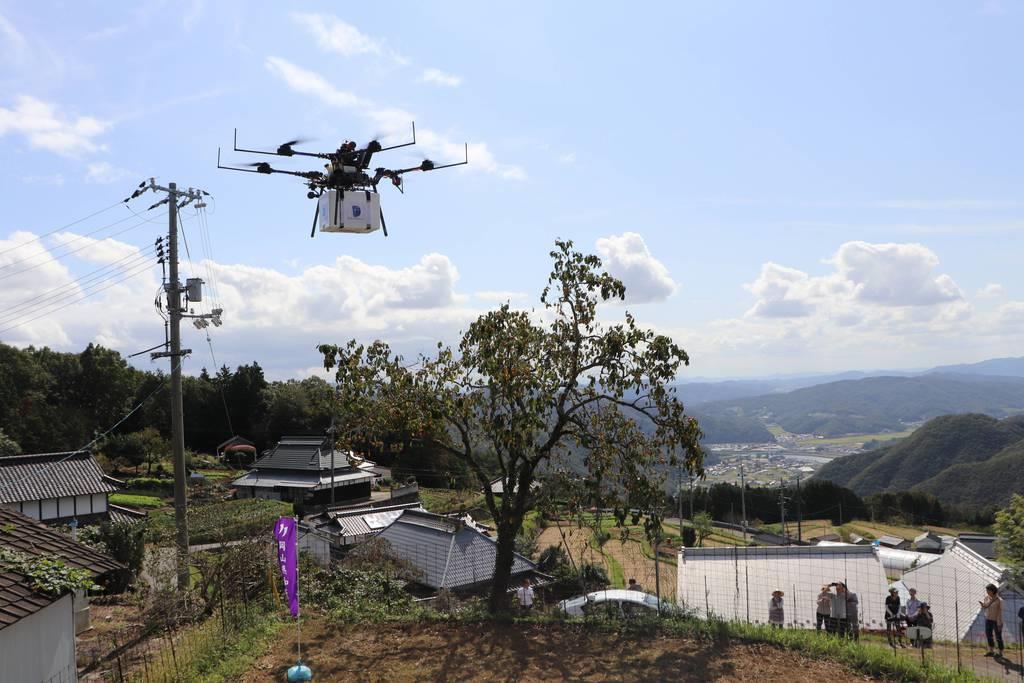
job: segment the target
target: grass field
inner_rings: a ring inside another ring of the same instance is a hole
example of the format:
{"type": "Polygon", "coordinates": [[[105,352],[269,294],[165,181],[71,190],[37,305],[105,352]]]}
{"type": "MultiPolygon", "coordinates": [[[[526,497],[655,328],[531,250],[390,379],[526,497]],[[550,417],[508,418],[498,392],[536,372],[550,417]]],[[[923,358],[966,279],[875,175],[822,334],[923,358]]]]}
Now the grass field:
{"type": "Polygon", "coordinates": [[[125,493],[113,493],[109,495],[109,501],[111,504],[137,508],[148,508],[152,509],[164,507],[166,503],[160,498],[155,496],[149,495],[125,493]]]}
{"type": "MultiPolygon", "coordinates": [[[[805,540],[810,538],[827,534],[838,534],[847,542],[852,533],[872,540],[884,535],[889,535],[905,539],[912,540],[925,531],[932,531],[936,533],[955,536],[963,530],[928,525],[920,527],[905,526],[858,520],[846,523],[841,526],[833,525],[829,519],[816,519],[802,521],[802,535],[805,540]]],[[[796,522],[786,522],[787,533],[795,538],[797,534],[798,526],[796,522]]],[[[781,532],[781,524],[766,525],[766,528],[781,532]]]]}
{"type": "Polygon", "coordinates": [[[871,441],[877,441],[881,442],[905,438],[912,434],[914,430],[907,430],[900,432],[892,432],[869,434],[849,435],[840,437],[801,439],[796,442],[799,446],[832,445],[849,445],[871,441]]]}

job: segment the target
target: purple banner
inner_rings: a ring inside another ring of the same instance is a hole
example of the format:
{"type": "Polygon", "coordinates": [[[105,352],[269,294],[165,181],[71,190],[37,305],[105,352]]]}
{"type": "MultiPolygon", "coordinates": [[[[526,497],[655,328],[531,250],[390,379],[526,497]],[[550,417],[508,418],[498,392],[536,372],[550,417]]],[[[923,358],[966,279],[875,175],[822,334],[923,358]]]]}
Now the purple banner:
{"type": "Polygon", "coordinates": [[[278,559],[291,614],[297,617],[299,612],[298,591],[297,544],[297,530],[295,518],[281,516],[275,525],[274,532],[278,550],[278,559]]]}

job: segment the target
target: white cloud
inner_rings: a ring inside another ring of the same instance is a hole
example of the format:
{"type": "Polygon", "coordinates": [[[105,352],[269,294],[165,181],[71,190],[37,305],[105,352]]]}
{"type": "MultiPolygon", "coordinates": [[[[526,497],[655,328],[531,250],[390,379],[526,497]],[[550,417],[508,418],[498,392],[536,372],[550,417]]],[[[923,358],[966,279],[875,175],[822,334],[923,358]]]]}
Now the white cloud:
{"type": "Polygon", "coordinates": [[[988,299],[1001,297],[1004,293],[1004,288],[1001,284],[995,283],[989,283],[976,292],[976,297],[982,299],[988,299]]]}
{"type": "MultiPolygon", "coordinates": [[[[747,317],[776,318],[801,318],[819,312],[849,325],[866,317],[869,308],[927,307],[963,302],[963,294],[950,276],[933,272],[940,262],[934,252],[920,244],[875,244],[853,241],[842,244],[833,256],[825,262],[835,266],[835,272],[822,276],[813,277],[802,271],[769,262],[763,265],[759,277],[744,287],[758,298],[753,307],[746,312],[747,317]]],[[[906,318],[937,315],[930,310],[922,314],[905,313],[906,318]]]]}
{"type": "MultiPolygon", "coordinates": [[[[17,232],[0,242],[0,341],[19,346],[34,344],[69,350],[80,350],[93,340],[129,353],[152,344],[153,333],[159,334],[159,319],[153,317],[152,294],[157,284],[155,263],[150,259],[130,259],[113,269],[79,278],[65,263],[74,263],[67,259],[55,260],[62,252],[60,244],[69,244],[77,235],[62,232],[52,241],[58,246],[50,249],[32,233],[17,232]]],[[[74,255],[96,263],[111,263],[124,255],[139,254],[136,247],[110,239],[97,241],[87,237],[94,245],[74,255]]],[[[75,247],[82,246],[83,242],[74,242],[75,247]]]]}
{"type": "Polygon", "coordinates": [[[810,315],[813,310],[813,305],[811,301],[814,283],[808,274],[801,271],[770,262],[763,265],[759,278],[744,286],[759,299],[746,315],[752,317],[776,318],[799,317],[810,315]]]}
{"type": "Polygon", "coordinates": [[[363,33],[356,27],[333,16],[315,13],[296,13],[291,14],[293,20],[302,26],[314,37],[321,49],[348,57],[364,54],[382,55],[384,51],[380,42],[363,33]]]}
{"type": "Polygon", "coordinates": [[[557,159],[560,163],[566,164],[570,164],[575,163],[576,159],[576,154],[573,152],[568,152],[558,156],[557,159]]]}
{"type": "Polygon", "coordinates": [[[59,187],[64,185],[65,179],[62,173],[53,173],[55,174],[21,176],[20,180],[24,183],[28,184],[51,185],[59,187]]]}
{"type": "Polygon", "coordinates": [[[421,81],[445,87],[455,88],[459,86],[462,81],[461,77],[444,72],[436,68],[426,68],[421,75],[421,81]]]}
{"type": "Polygon", "coordinates": [[[853,285],[855,298],[862,301],[887,305],[927,306],[962,299],[962,293],[953,280],[946,274],[935,276],[933,272],[940,262],[937,257],[930,249],[919,244],[877,244],[855,241],[843,244],[832,259],[840,275],[853,285]]]}
{"type": "MultiPolygon", "coordinates": [[[[371,101],[335,87],[321,75],[297,66],[281,58],[271,56],[266,59],[266,66],[269,71],[280,78],[294,91],[314,97],[327,105],[351,111],[363,117],[375,128],[392,138],[407,136],[411,121],[415,120],[415,114],[400,108],[379,106],[371,101]]],[[[466,147],[430,129],[417,127],[417,144],[438,160],[447,163],[462,160],[466,147]]],[[[468,154],[473,167],[506,179],[521,180],[527,176],[521,167],[499,163],[484,142],[468,144],[468,154]]]]}
{"type": "Polygon", "coordinates": [[[515,302],[525,300],[527,296],[526,292],[512,291],[486,290],[474,292],[473,296],[478,300],[500,304],[508,302],[515,302]]]}
{"type": "Polygon", "coordinates": [[[128,176],[128,172],[105,161],[101,161],[88,164],[85,179],[86,183],[103,184],[108,184],[117,182],[122,180],[128,176]]]}
{"type": "Polygon", "coordinates": [[[652,256],[641,236],[633,232],[627,232],[620,235],[612,235],[598,239],[596,245],[597,250],[608,273],[622,280],[626,288],[626,301],[636,303],[662,301],[674,293],[678,286],[669,274],[667,268],[659,261],[652,256]]]}
{"type": "Polygon", "coordinates": [[[41,148],[66,156],[74,157],[87,152],[96,152],[106,149],[105,145],[99,143],[94,140],[109,129],[109,123],[87,116],[82,116],[72,119],[66,118],[58,114],[54,105],[27,95],[20,95],[15,98],[15,106],[11,109],[0,107],[0,138],[9,133],[21,133],[32,147],[41,148]]]}
{"type": "Polygon", "coordinates": [[[66,247],[74,251],[76,258],[94,263],[108,265],[140,253],[139,247],[110,238],[98,239],[66,231],[50,236],[50,242],[60,249],[66,247]]]}

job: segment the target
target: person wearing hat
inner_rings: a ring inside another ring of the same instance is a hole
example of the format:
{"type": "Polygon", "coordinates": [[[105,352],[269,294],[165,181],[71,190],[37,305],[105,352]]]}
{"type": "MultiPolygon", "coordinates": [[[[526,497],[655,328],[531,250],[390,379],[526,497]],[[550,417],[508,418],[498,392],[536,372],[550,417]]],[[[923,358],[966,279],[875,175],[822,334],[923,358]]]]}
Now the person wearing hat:
{"type": "Polygon", "coordinates": [[[823,585],[817,598],[816,615],[816,630],[820,631],[824,623],[828,632],[829,627],[829,619],[831,608],[831,593],[829,585],[823,585]]]}
{"type": "MultiPolygon", "coordinates": [[[[927,602],[921,602],[919,608],[915,626],[926,628],[930,631],[933,627],[934,619],[927,602]]],[[[932,642],[932,636],[928,636],[922,642],[917,644],[921,647],[930,647],[932,642]]]]}
{"type": "Polygon", "coordinates": [[[898,590],[894,587],[889,587],[889,594],[885,600],[885,618],[887,638],[890,646],[894,648],[898,645],[903,648],[907,647],[903,638],[902,619],[900,612],[900,598],[898,590]]]}
{"type": "Polygon", "coordinates": [[[774,628],[782,628],[784,621],[784,610],[783,599],[784,593],[780,590],[776,590],[772,592],[772,597],[769,606],[769,624],[774,628]]]}

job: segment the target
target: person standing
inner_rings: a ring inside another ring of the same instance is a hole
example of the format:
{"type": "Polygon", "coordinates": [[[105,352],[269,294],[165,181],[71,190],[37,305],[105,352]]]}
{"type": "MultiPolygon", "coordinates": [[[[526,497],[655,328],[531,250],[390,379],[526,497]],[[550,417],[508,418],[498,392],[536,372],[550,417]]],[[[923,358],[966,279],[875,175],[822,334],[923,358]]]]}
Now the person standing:
{"type": "Polygon", "coordinates": [[[629,578],[627,589],[635,591],[642,591],[642,587],[636,582],[635,578],[629,578]]]}
{"type": "Polygon", "coordinates": [[[888,642],[891,647],[895,648],[898,643],[900,647],[905,648],[906,646],[903,640],[903,633],[901,628],[900,599],[898,591],[895,587],[891,587],[888,595],[885,600],[885,618],[887,638],[888,642]]]}
{"type": "Polygon", "coordinates": [[[847,588],[845,584],[841,584],[843,588],[846,598],[847,626],[847,635],[856,641],[859,640],[859,617],[858,604],[859,606],[858,596],[847,588]]]}
{"type": "Polygon", "coordinates": [[[979,603],[985,614],[985,630],[988,647],[988,651],[985,656],[994,656],[994,647],[998,644],[998,656],[1003,658],[1004,644],[1002,636],[1003,620],[1003,600],[998,594],[998,588],[991,583],[986,586],[986,598],[979,603]]]}
{"type": "Polygon", "coordinates": [[[830,621],[832,625],[831,633],[843,636],[847,634],[848,625],[847,616],[847,604],[844,584],[840,583],[834,583],[830,585],[835,588],[835,593],[830,595],[831,600],[830,611],[830,621]]]}
{"type": "Polygon", "coordinates": [[[919,628],[925,628],[929,630],[929,635],[916,643],[915,646],[923,648],[931,647],[933,639],[932,631],[934,626],[934,619],[927,602],[921,602],[919,608],[915,625],[919,628]]]}
{"type": "Polygon", "coordinates": [[[784,602],[783,598],[784,594],[780,589],[772,592],[772,597],[769,606],[769,624],[774,628],[783,628],[784,620],[784,602]]]}
{"type": "Polygon", "coordinates": [[[527,613],[531,613],[535,595],[529,579],[524,578],[521,587],[516,590],[516,596],[522,612],[527,613]]]}
{"type": "Polygon", "coordinates": [[[818,594],[816,612],[816,630],[820,631],[824,623],[828,632],[828,621],[830,616],[831,604],[831,595],[829,587],[826,585],[821,587],[821,592],[818,594]]]}
{"type": "Polygon", "coordinates": [[[921,603],[919,599],[918,601],[916,588],[909,588],[909,598],[906,605],[906,620],[909,626],[915,626],[921,603]]]}

